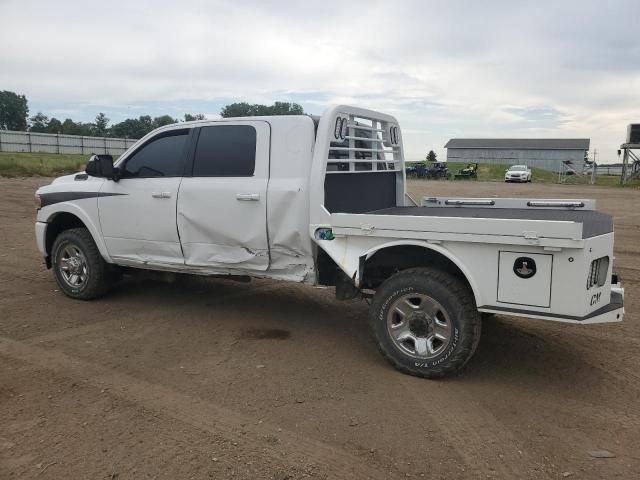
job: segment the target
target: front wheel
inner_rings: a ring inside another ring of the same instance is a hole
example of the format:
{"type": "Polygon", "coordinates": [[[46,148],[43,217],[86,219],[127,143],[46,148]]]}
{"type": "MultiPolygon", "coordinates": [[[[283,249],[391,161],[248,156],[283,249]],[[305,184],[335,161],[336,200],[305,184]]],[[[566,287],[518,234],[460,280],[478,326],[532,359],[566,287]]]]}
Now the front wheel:
{"type": "Polygon", "coordinates": [[[473,355],[480,339],[481,327],[481,317],[476,308],[474,297],[468,286],[446,272],[432,268],[417,268],[399,272],[385,281],[376,293],[370,309],[370,321],[374,336],[383,355],[395,368],[404,373],[427,378],[439,378],[459,372],[473,355]]]}
{"type": "Polygon", "coordinates": [[[55,239],[52,249],[52,266],[57,283],[63,292],[68,296],[76,299],[89,300],[103,295],[108,289],[114,278],[114,273],[103,259],[89,231],[85,228],[75,228],[64,231],[55,239]]]}

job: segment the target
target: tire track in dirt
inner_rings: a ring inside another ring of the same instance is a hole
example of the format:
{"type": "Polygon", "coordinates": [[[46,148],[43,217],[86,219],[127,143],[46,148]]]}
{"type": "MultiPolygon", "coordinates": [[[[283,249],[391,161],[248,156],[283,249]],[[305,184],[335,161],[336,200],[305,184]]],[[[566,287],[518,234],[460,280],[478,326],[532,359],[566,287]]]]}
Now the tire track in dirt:
{"type": "Polygon", "coordinates": [[[255,426],[255,419],[191,396],[183,394],[172,389],[69,356],[60,352],[48,350],[0,336],[0,354],[39,367],[56,375],[84,382],[101,389],[108,389],[111,393],[169,416],[195,428],[235,440],[258,455],[266,455],[302,465],[312,463],[323,468],[333,478],[353,478],[386,479],[390,476],[381,472],[374,466],[366,464],[363,460],[340,449],[305,436],[265,423],[255,426]],[[270,443],[269,439],[276,439],[276,447],[270,443]],[[247,436],[254,437],[252,442],[247,441],[247,436]]]}
{"type": "Polygon", "coordinates": [[[423,409],[443,433],[448,442],[465,462],[469,470],[477,473],[480,478],[519,479],[527,478],[541,480],[554,478],[551,474],[543,470],[544,466],[530,457],[517,439],[508,432],[497,418],[477,401],[464,386],[448,382],[432,382],[428,389],[424,389],[423,379],[402,378],[399,382],[406,391],[423,409]]]}
{"type": "MultiPolygon", "coordinates": [[[[123,325],[127,320],[118,319],[108,318],[108,319],[84,325],[34,336],[25,339],[24,342],[33,345],[45,343],[55,342],[98,332],[111,326],[112,327],[123,325]]],[[[263,292],[277,289],[277,285],[265,284],[257,286],[249,291],[245,291],[228,294],[216,300],[208,300],[207,303],[211,305],[224,303],[228,301],[252,295],[257,291],[263,292]]],[[[159,325],[157,319],[153,323],[154,329],[159,325]]],[[[126,307],[122,306],[119,310],[126,311],[126,307]]],[[[140,322],[136,322],[137,327],[141,326],[140,322]]],[[[168,314],[169,318],[174,314],[168,314]]]]}
{"type": "MultiPolygon", "coordinates": [[[[633,360],[638,357],[636,349],[626,352],[618,352],[618,356],[614,359],[604,356],[598,358],[597,360],[590,358],[590,354],[598,347],[597,336],[590,337],[582,336],[576,336],[575,340],[572,344],[572,348],[580,351],[582,360],[592,368],[602,372],[604,376],[611,376],[627,389],[633,389],[639,397],[640,395],[640,374],[632,361],[620,362],[621,356],[625,360],[629,358],[633,360]]],[[[561,346],[562,344],[556,340],[551,339],[549,343],[561,346]]],[[[628,343],[634,343],[638,346],[638,338],[633,342],[625,341],[628,343]]]]}

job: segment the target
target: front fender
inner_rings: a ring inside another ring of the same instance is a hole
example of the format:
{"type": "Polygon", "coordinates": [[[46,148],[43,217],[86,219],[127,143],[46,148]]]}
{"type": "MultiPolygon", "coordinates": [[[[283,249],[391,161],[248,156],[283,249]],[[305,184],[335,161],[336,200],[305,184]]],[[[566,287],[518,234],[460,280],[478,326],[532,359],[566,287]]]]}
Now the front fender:
{"type": "MultiPolygon", "coordinates": [[[[47,225],[51,223],[57,214],[68,213],[73,215],[80,219],[89,231],[100,253],[105,261],[109,263],[114,263],[108,253],[98,222],[97,198],[83,200],[83,203],[91,203],[90,209],[94,210],[94,215],[90,215],[81,205],[71,202],[63,202],[50,206],[41,208],[38,212],[37,217],[37,221],[46,223],[47,225]]],[[[44,233],[46,239],[46,227],[44,233]]]]}

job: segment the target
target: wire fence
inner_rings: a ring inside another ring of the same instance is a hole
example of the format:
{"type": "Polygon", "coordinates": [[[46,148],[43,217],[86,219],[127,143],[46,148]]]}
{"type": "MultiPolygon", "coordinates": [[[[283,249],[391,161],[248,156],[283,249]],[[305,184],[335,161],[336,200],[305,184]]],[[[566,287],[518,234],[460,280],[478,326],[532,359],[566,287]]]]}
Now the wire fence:
{"type": "Polygon", "coordinates": [[[138,140],[133,139],[68,135],[10,131],[0,130],[0,152],[32,152],[62,154],[110,154],[118,157],[138,140]]]}
{"type": "Polygon", "coordinates": [[[606,163],[601,165],[597,165],[596,172],[597,175],[620,176],[622,173],[622,164],[613,164],[607,165],[606,163]]]}

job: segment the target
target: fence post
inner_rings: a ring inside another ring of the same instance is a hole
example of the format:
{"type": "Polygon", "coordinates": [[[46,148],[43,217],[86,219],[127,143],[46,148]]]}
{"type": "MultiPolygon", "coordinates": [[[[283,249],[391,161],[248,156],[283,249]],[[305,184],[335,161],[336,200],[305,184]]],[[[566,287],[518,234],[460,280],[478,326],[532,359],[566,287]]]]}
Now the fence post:
{"type": "Polygon", "coordinates": [[[3,151],[2,146],[2,132],[0,132],[0,152],[2,152],[3,151]]]}
{"type": "Polygon", "coordinates": [[[60,154],[60,135],[58,134],[56,134],[56,140],[57,154],[60,154]]]}
{"type": "Polygon", "coordinates": [[[84,149],[84,136],[82,136],[80,137],[81,147],[81,154],[83,155],[85,154],[84,149]]]}
{"type": "Polygon", "coordinates": [[[105,155],[108,154],[107,147],[107,138],[105,137],[103,137],[104,145],[104,151],[105,155]]]}

